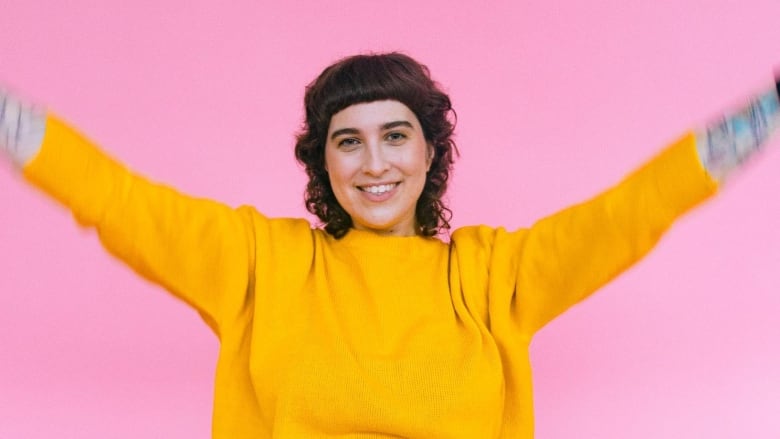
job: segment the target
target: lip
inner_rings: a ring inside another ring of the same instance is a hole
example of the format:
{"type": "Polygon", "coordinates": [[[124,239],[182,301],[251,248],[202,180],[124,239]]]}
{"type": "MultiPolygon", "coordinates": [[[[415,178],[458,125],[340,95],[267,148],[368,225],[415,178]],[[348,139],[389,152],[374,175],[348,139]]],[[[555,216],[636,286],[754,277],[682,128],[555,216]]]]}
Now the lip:
{"type": "Polygon", "coordinates": [[[385,183],[374,183],[363,185],[358,185],[357,188],[362,197],[372,202],[382,202],[387,200],[397,193],[398,189],[402,182],[387,182],[385,183]],[[392,189],[386,192],[382,193],[376,194],[366,191],[361,188],[369,186],[391,185],[392,184],[396,185],[392,189]]]}

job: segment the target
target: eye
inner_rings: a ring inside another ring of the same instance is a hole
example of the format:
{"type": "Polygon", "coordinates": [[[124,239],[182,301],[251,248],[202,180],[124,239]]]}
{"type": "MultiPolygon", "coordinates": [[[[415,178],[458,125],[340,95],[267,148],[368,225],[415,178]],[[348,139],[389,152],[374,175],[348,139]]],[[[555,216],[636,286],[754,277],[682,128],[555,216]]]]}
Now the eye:
{"type": "Polygon", "coordinates": [[[337,145],[338,145],[339,149],[346,150],[352,150],[356,148],[360,143],[360,142],[357,138],[353,138],[351,137],[349,138],[345,138],[339,141],[337,145]]]}
{"type": "Polygon", "coordinates": [[[407,135],[401,132],[391,132],[386,135],[386,140],[392,144],[398,144],[403,143],[403,141],[407,139],[407,135]]]}

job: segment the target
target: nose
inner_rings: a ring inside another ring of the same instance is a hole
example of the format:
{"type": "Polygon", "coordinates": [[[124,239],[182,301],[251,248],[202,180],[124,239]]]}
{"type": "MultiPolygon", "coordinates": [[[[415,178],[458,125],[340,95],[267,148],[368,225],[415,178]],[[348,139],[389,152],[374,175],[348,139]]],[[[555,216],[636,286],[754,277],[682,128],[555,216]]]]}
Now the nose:
{"type": "Polygon", "coordinates": [[[363,172],[369,175],[375,176],[379,176],[386,172],[391,167],[381,147],[377,145],[369,145],[365,150],[363,165],[363,172]]]}

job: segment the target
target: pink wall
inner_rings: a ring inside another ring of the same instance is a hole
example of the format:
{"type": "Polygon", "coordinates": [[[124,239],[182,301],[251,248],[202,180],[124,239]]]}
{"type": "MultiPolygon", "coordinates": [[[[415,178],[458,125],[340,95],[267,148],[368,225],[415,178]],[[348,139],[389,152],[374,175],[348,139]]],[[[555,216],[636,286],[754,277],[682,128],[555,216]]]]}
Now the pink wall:
{"type": "MultiPolygon", "coordinates": [[[[270,216],[304,215],[301,198],[304,179],[292,156],[292,135],[300,123],[303,86],[329,62],[355,52],[401,49],[424,61],[452,95],[460,118],[458,140],[462,152],[450,198],[457,225],[480,223],[518,227],[606,187],[679,134],[766,83],[780,58],[780,3],[776,0],[578,1],[508,1],[452,7],[453,1],[361,1],[288,3],[188,0],[114,2],[25,0],[2,8],[0,15],[0,80],[66,116],[126,164],[186,191],[234,203],[253,203],[270,216]]],[[[776,226],[780,213],[780,148],[773,148],[739,177],[715,200],[682,220],[647,260],[540,332],[533,345],[538,438],[776,437],[780,432],[780,229],[776,226]]],[[[212,378],[217,342],[194,313],[104,254],[92,233],[77,228],[68,214],[22,182],[8,165],[0,170],[0,438],[128,438],[149,437],[204,438],[209,436],[212,378]]]]}

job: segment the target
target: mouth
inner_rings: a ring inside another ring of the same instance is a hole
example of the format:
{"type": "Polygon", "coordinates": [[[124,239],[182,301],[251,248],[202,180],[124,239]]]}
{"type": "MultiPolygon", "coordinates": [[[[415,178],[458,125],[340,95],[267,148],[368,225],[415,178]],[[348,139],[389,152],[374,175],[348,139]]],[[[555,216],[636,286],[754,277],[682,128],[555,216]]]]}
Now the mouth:
{"type": "Polygon", "coordinates": [[[389,192],[396,188],[400,183],[398,182],[391,183],[374,185],[357,186],[357,189],[363,192],[369,193],[375,195],[381,195],[389,192]]]}

